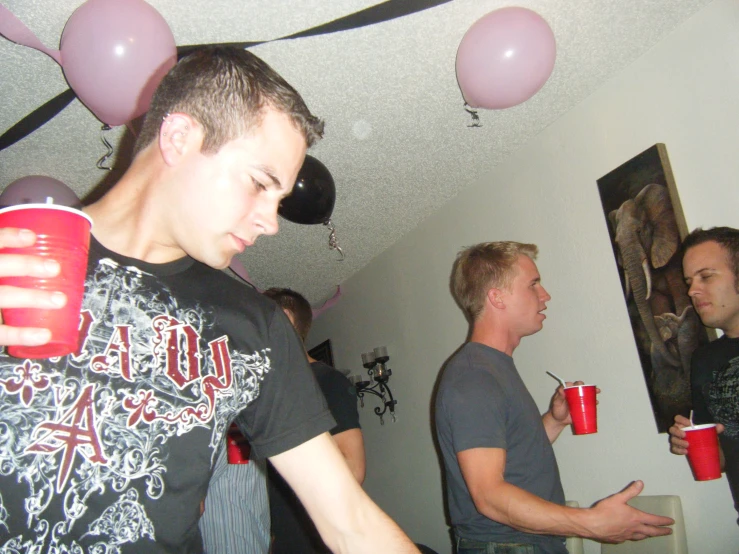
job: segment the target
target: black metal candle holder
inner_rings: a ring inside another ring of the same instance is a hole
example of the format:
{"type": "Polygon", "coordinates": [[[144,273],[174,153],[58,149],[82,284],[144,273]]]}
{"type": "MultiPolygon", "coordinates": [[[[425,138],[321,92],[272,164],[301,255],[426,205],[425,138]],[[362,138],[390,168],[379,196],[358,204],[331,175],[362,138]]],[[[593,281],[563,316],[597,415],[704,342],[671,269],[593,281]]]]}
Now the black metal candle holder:
{"type": "Polygon", "coordinates": [[[388,384],[388,380],[392,374],[392,370],[385,366],[389,360],[386,347],[378,347],[372,352],[362,354],[363,367],[367,369],[370,380],[364,380],[354,383],[357,390],[357,395],[360,399],[361,407],[364,407],[364,395],[367,393],[377,396],[382,401],[382,407],[374,407],[375,414],[379,416],[381,424],[384,425],[384,414],[389,411],[393,421],[396,422],[395,409],[397,402],[394,398],[388,384]]]}

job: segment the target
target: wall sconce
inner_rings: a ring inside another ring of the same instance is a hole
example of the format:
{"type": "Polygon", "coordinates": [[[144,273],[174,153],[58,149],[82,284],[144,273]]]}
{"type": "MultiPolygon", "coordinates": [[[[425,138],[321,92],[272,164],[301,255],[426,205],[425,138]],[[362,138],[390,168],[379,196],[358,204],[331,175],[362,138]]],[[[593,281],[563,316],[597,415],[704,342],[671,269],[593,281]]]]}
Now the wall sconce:
{"type": "Polygon", "coordinates": [[[361,355],[362,359],[363,367],[366,368],[371,380],[366,381],[359,375],[354,376],[353,381],[357,390],[357,394],[360,399],[361,407],[364,408],[364,393],[370,393],[380,398],[383,404],[382,408],[376,406],[374,409],[375,414],[379,416],[381,424],[384,425],[384,414],[389,410],[394,423],[396,420],[394,409],[397,402],[393,397],[392,393],[387,383],[392,373],[391,369],[386,367],[389,357],[386,347],[376,347],[373,352],[364,353],[361,355]],[[374,379],[375,384],[370,386],[374,379]]]}

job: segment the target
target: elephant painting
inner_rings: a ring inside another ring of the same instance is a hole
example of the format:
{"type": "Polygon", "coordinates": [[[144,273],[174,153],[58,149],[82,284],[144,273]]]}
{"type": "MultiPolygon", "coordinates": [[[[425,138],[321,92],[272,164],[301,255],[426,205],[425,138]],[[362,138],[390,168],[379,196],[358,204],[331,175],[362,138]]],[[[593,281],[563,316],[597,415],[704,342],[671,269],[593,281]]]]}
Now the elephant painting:
{"type": "Polygon", "coordinates": [[[601,195],[611,231],[614,253],[621,275],[626,303],[659,431],[666,432],[676,413],[687,415],[691,407],[690,384],[690,359],[695,348],[709,338],[691,304],[682,272],[680,249],[681,235],[667,186],[658,182],[636,183],[630,181],[621,197],[612,197],[608,206],[601,190],[601,195]]]}

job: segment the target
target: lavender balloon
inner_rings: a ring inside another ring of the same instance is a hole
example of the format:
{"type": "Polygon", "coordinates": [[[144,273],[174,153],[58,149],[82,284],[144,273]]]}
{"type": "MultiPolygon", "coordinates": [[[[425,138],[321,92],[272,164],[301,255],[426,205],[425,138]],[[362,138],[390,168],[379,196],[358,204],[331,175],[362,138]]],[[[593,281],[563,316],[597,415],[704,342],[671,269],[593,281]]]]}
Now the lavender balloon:
{"type": "Polygon", "coordinates": [[[33,175],[21,178],[9,184],[0,195],[0,208],[22,204],[37,203],[48,203],[47,199],[51,198],[54,204],[76,208],[81,208],[81,202],[75,193],[64,183],[51,177],[39,175],[33,175]]]}
{"type": "Polygon", "coordinates": [[[522,7],[507,7],[490,12],[473,24],[463,37],[457,52],[456,69],[458,83],[467,104],[474,108],[500,109],[512,107],[529,99],[544,85],[553,70],[556,54],[555,38],[551,29],[545,20],[535,12],[522,7]]]}
{"type": "Polygon", "coordinates": [[[166,21],[157,10],[143,0],[87,0],[69,18],[62,33],[60,50],[64,74],[70,86],[85,105],[101,121],[113,127],[129,122],[147,111],[154,91],[164,76],[176,63],[177,55],[174,37],[166,21]]]}

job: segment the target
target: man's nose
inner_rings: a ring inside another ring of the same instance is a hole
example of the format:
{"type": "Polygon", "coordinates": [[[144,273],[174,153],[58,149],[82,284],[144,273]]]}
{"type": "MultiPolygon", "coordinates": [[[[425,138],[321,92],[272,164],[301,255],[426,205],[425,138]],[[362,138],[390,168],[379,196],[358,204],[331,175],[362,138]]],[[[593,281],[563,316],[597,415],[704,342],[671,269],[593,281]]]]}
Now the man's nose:
{"type": "Polygon", "coordinates": [[[698,293],[699,289],[699,287],[695,281],[694,281],[689,285],[688,292],[688,296],[691,297],[698,293]]]}
{"type": "Polygon", "coordinates": [[[261,230],[261,234],[268,235],[275,235],[279,229],[279,225],[277,212],[278,204],[276,203],[271,203],[263,207],[255,221],[256,226],[261,230]]]}

